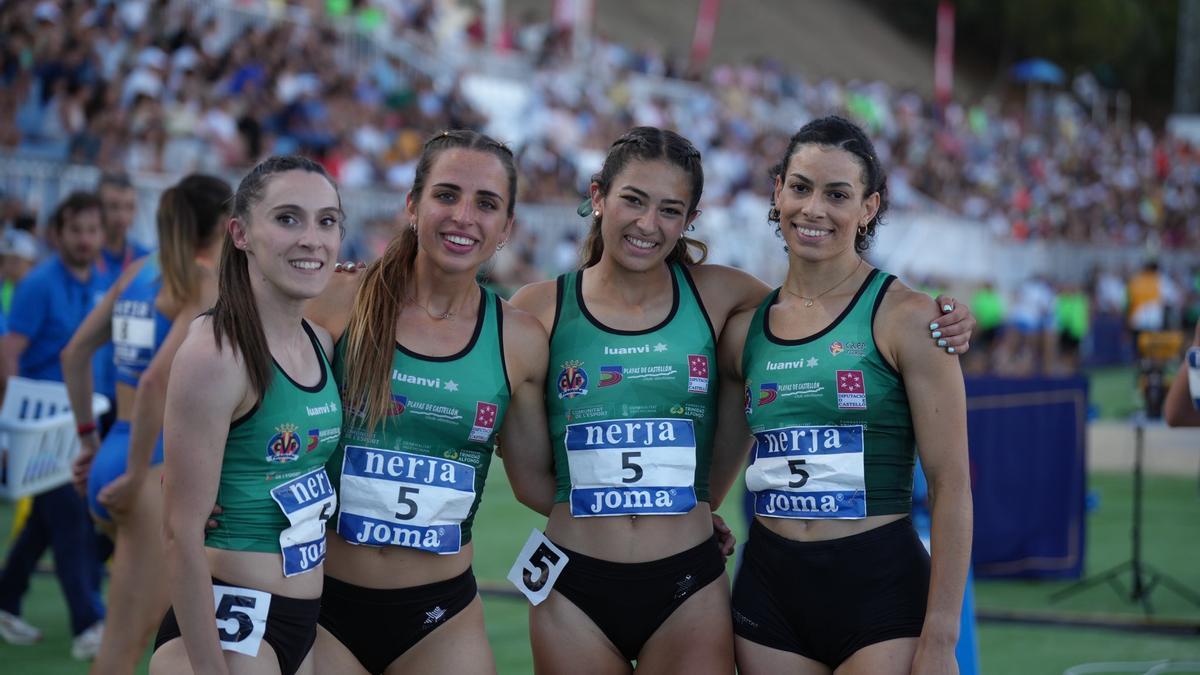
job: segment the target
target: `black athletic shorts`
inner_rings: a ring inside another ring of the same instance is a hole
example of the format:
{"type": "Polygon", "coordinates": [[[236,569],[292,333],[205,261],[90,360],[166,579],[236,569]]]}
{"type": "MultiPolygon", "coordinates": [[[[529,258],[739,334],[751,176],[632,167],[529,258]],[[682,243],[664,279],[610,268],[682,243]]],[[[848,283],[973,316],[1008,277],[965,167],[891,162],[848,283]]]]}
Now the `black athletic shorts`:
{"type": "MultiPolygon", "coordinates": [[[[271,594],[265,630],[261,640],[273,647],[282,675],[294,675],[315,642],[317,622],[321,599],[301,599],[271,594]]],[[[218,615],[225,619],[224,623],[238,632],[242,639],[248,639],[249,623],[244,619],[248,616],[243,610],[245,600],[234,599],[226,608],[223,600],[216,608],[218,615]]],[[[154,646],[155,650],[174,638],[182,637],[173,608],[169,608],[156,635],[154,646]]],[[[233,586],[213,577],[213,585],[233,586]]],[[[223,649],[227,643],[222,640],[223,649]]]]}
{"type": "Polygon", "coordinates": [[[321,607],[319,623],[354,655],[366,670],[372,673],[381,673],[394,661],[430,633],[466,608],[477,596],[477,584],[471,568],[451,579],[415,587],[392,589],[375,589],[356,586],[326,575],[321,607]]]}
{"type": "Polygon", "coordinates": [[[835,540],[800,542],[783,538],[754,520],[733,590],[732,606],[735,634],[752,642],[802,655],[835,669],[861,648],[886,640],[920,636],[924,620],[930,576],[930,559],[909,517],[865,532],[835,540]]]}
{"type": "Polygon", "coordinates": [[[569,558],[553,588],[582,610],[604,633],[625,658],[635,660],[644,645],[658,628],[687,599],[722,575],[726,567],[715,536],[690,549],[659,560],[636,563],[616,563],[589,557],[559,546],[569,558]]]}

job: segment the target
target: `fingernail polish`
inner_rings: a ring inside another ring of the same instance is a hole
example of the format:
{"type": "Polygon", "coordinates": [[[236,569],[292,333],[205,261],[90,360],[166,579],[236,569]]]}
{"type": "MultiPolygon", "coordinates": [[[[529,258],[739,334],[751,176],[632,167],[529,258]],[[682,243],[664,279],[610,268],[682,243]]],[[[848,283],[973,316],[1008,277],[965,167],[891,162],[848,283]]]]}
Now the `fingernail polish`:
{"type": "Polygon", "coordinates": [[[944,339],[938,339],[937,342],[937,346],[942,347],[946,347],[948,342],[944,339]]]}
{"type": "Polygon", "coordinates": [[[941,331],[935,330],[934,330],[931,335],[932,338],[940,338],[942,334],[941,331]]]}
{"type": "Polygon", "coordinates": [[[952,354],[956,353],[956,348],[954,347],[947,347],[946,349],[948,353],[952,354]]]}
{"type": "Polygon", "coordinates": [[[929,328],[931,331],[936,330],[939,328],[939,323],[935,322],[934,322],[929,325],[929,328]]]}
{"type": "Polygon", "coordinates": [[[942,306],[942,311],[947,313],[953,311],[953,306],[949,304],[946,304],[942,306]]]}

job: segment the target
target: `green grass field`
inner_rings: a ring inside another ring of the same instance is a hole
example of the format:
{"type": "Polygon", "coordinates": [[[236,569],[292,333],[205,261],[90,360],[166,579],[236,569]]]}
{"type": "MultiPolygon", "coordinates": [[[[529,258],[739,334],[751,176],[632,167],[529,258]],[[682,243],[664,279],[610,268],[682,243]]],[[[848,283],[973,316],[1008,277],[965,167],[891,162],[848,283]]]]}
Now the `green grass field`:
{"type": "MultiPolygon", "coordinates": [[[[1200,635],[1178,637],[1095,629],[984,623],[977,629],[982,672],[988,675],[1020,675],[1060,673],[1072,665],[1099,661],[1200,660],[1200,635]]],[[[1195,589],[1200,589],[1200,495],[1195,477],[1169,478],[1147,478],[1145,521],[1145,559],[1195,589]]],[[[493,468],[475,531],[477,556],[475,571],[482,585],[509,587],[504,577],[531,528],[543,523],[512,498],[501,466],[493,468]]],[[[84,673],[86,665],[70,660],[66,610],[52,574],[38,574],[26,602],[26,618],[44,630],[47,638],[33,647],[0,647],[4,673],[84,673]]],[[[1117,596],[1108,586],[1099,586],[1052,607],[1047,596],[1067,583],[1002,582],[990,581],[977,583],[976,598],[979,610],[1103,614],[1139,618],[1142,610],[1117,596]]],[[[1130,482],[1126,475],[1093,474],[1089,486],[1099,497],[1099,507],[1089,516],[1087,570],[1090,575],[1125,560],[1129,556],[1130,482]]],[[[489,637],[502,674],[531,673],[525,601],[492,595],[484,597],[489,637]]],[[[1158,615],[1200,625],[1200,608],[1192,607],[1163,589],[1153,593],[1158,615]]],[[[9,532],[12,515],[11,504],[0,505],[0,532],[9,532]]],[[[727,519],[740,537],[746,526],[739,515],[731,512],[727,519]]]]}

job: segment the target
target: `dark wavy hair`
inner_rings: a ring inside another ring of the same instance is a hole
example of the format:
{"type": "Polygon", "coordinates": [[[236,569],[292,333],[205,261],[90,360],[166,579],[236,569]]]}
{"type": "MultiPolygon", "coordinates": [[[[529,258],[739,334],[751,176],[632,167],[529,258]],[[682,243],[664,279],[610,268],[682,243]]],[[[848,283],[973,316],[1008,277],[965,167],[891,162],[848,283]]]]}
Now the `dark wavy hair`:
{"type": "MultiPolygon", "coordinates": [[[[862,169],[862,181],[865,187],[865,197],[877,192],[880,197],[879,207],[873,218],[868,222],[864,233],[856,233],[855,248],[860,255],[868,250],[876,232],[876,228],[883,223],[883,217],[889,205],[886,173],[882,167],[872,142],[858,125],[840,116],[832,115],[810,121],[792,136],[781,161],[771,168],[769,174],[772,182],[782,178],[790,160],[800,146],[812,144],[842,149],[854,156],[862,169]]],[[[767,219],[775,225],[778,234],[780,215],[772,191],[771,207],[767,219]]]]}

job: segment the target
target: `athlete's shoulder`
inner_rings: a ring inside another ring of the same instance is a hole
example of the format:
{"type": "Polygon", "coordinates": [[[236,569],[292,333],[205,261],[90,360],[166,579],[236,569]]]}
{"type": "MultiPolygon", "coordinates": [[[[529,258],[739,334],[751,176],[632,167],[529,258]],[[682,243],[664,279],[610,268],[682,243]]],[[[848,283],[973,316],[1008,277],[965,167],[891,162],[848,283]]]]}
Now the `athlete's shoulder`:
{"type": "Polygon", "coordinates": [[[506,301],[502,301],[504,341],[504,347],[507,358],[515,357],[520,366],[522,372],[528,371],[540,378],[544,372],[545,364],[548,357],[548,334],[542,323],[537,317],[506,301]]]}
{"type": "Polygon", "coordinates": [[[766,284],[756,277],[742,270],[724,265],[710,264],[690,266],[688,269],[705,303],[714,311],[719,307],[725,307],[725,312],[730,313],[749,307],[756,307],[771,289],[766,284]]]}
{"type": "Polygon", "coordinates": [[[245,371],[240,356],[227,336],[223,336],[219,343],[215,334],[211,315],[206,314],[198,317],[189,324],[188,331],[173,360],[172,379],[177,373],[182,376],[178,380],[191,382],[194,377],[197,384],[212,384],[217,382],[235,380],[240,382],[246,379],[245,371]]]}
{"type": "Polygon", "coordinates": [[[538,318],[515,302],[501,299],[501,304],[506,330],[510,327],[515,333],[528,338],[539,338],[543,340],[547,339],[547,333],[538,318]]]}
{"type": "Polygon", "coordinates": [[[936,319],[939,313],[933,298],[922,292],[912,289],[897,278],[890,283],[880,304],[877,320],[884,320],[894,317],[905,317],[911,319],[927,319],[925,323],[936,319]]]}
{"type": "Polygon", "coordinates": [[[908,363],[912,365],[911,357],[916,357],[923,363],[947,356],[944,352],[930,344],[929,324],[941,315],[933,298],[904,284],[897,279],[891,283],[879,304],[879,309],[873,320],[873,331],[876,345],[885,354],[892,365],[903,371],[901,364],[908,363]]]}
{"type": "Polygon", "coordinates": [[[323,351],[328,359],[333,359],[333,354],[334,342],[329,331],[320,325],[310,321],[311,322],[307,322],[317,339],[323,351]]]}
{"type": "Polygon", "coordinates": [[[518,290],[511,298],[511,306],[535,318],[541,323],[543,330],[553,322],[557,304],[557,279],[550,279],[529,284],[518,290]]]}

